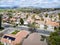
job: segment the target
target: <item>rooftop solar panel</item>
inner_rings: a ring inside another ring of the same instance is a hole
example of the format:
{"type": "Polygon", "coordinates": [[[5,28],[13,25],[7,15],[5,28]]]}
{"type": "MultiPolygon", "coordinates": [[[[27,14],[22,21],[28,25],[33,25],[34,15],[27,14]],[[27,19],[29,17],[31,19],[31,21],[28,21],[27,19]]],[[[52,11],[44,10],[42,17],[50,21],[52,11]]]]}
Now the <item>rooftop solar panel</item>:
{"type": "Polygon", "coordinates": [[[7,36],[2,37],[7,39],[9,37],[7,36]]]}
{"type": "Polygon", "coordinates": [[[7,40],[7,38],[11,40],[12,41],[16,40],[15,39],[14,37],[6,36],[6,35],[2,38],[6,38],[7,40]]]}
{"type": "Polygon", "coordinates": [[[9,37],[10,40],[14,41],[16,39],[13,37],[9,37]]]}

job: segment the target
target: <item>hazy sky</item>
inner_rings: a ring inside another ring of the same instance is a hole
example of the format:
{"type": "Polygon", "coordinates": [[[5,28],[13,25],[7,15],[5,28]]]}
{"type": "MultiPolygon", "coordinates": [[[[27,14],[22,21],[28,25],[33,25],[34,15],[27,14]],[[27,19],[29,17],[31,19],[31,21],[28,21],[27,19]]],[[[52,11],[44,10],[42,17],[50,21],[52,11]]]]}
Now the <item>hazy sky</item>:
{"type": "Polygon", "coordinates": [[[14,6],[25,7],[31,6],[36,7],[49,8],[59,8],[60,6],[60,0],[0,0],[0,7],[10,7],[14,6]]]}

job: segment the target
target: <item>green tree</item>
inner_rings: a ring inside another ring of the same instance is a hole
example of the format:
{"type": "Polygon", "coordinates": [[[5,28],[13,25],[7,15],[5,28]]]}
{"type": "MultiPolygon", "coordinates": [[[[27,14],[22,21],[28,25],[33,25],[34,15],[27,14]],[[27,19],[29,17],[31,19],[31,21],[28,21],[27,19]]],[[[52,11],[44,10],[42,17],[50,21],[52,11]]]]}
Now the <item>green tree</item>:
{"type": "Polygon", "coordinates": [[[41,17],[41,21],[44,21],[44,19],[45,18],[41,17]]]}
{"type": "Polygon", "coordinates": [[[24,23],[24,21],[21,17],[20,20],[21,25],[25,24],[24,23]]]}
{"type": "Polygon", "coordinates": [[[34,21],[32,24],[28,24],[29,30],[30,31],[32,32],[30,33],[36,32],[36,27],[37,29],[36,24],[34,21]]]}
{"type": "Polygon", "coordinates": [[[46,25],[44,25],[44,29],[47,29],[49,27],[46,25]]]}
{"type": "Polygon", "coordinates": [[[57,30],[56,26],[55,28],[54,26],[54,30],[57,30]]]}
{"type": "Polygon", "coordinates": [[[12,19],[12,13],[10,12],[9,11],[7,15],[9,16],[8,21],[10,23],[11,23],[10,20],[11,17],[12,19]]]}
{"type": "Polygon", "coordinates": [[[0,13],[0,28],[1,30],[2,20],[2,15],[0,13]]]}
{"type": "Polygon", "coordinates": [[[48,17],[48,14],[46,12],[45,17],[48,17]]]}
{"type": "Polygon", "coordinates": [[[58,13],[59,19],[60,21],[60,13],[58,13]]]}
{"type": "Polygon", "coordinates": [[[1,30],[2,20],[2,15],[0,13],[0,28],[1,30]]]}
{"type": "Polygon", "coordinates": [[[54,27],[55,32],[56,31],[59,31],[59,27],[54,27]]]}
{"type": "Polygon", "coordinates": [[[32,19],[35,19],[35,15],[34,16],[33,14],[32,19]]]}
{"type": "Polygon", "coordinates": [[[39,40],[43,41],[47,38],[46,37],[42,35],[41,34],[41,39],[39,40]]]}
{"type": "MultiPolygon", "coordinates": [[[[59,19],[60,20],[60,13],[58,13],[59,19]]],[[[60,27],[59,25],[59,30],[60,28],[60,27]]],[[[60,23],[59,21],[59,23],[60,26],[60,23]]]]}
{"type": "Polygon", "coordinates": [[[28,17],[28,15],[26,15],[26,20],[28,17]]]}
{"type": "Polygon", "coordinates": [[[48,38],[49,45],[60,45],[60,31],[55,31],[57,32],[52,32],[48,38]]]}
{"type": "Polygon", "coordinates": [[[2,24],[2,14],[0,14],[0,29],[3,29],[2,24]]]}
{"type": "Polygon", "coordinates": [[[8,18],[12,18],[12,13],[10,12],[9,11],[7,15],[10,17],[8,18]]]}
{"type": "Polygon", "coordinates": [[[5,44],[2,44],[0,41],[0,45],[3,45],[5,44]]]}

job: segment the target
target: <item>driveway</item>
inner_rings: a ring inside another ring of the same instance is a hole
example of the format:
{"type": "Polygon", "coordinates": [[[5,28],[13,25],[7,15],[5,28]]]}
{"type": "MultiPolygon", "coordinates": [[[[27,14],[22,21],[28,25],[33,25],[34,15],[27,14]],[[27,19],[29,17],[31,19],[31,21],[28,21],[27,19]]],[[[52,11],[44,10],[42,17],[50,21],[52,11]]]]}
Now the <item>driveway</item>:
{"type": "Polygon", "coordinates": [[[23,41],[22,45],[47,45],[46,40],[42,41],[40,41],[41,37],[40,34],[36,33],[33,33],[29,35],[28,38],[23,41]]]}

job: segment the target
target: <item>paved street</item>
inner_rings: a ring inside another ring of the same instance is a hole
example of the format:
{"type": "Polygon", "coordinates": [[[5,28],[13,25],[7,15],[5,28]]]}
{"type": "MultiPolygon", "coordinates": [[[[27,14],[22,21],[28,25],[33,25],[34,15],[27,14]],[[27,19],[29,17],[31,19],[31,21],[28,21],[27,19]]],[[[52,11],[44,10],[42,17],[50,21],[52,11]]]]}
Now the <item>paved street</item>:
{"type": "MultiPolygon", "coordinates": [[[[3,29],[6,30],[2,33],[6,34],[9,34],[15,30],[27,30],[28,32],[28,27],[24,26],[19,26],[21,27],[14,27],[16,28],[12,27],[10,27],[3,29]]],[[[50,31],[38,29],[36,29],[36,32],[41,34],[42,35],[48,35],[52,32],[50,31]]]]}
{"type": "MultiPolygon", "coordinates": [[[[30,28],[26,26],[19,26],[15,27],[15,28],[8,24],[4,24],[1,26],[5,26],[3,27],[5,28],[3,33],[5,34],[9,34],[13,32],[15,30],[25,30],[30,31],[28,29],[30,28]]],[[[41,34],[42,35],[48,36],[51,32],[51,31],[39,29],[36,29],[36,32],[41,34]]]]}

